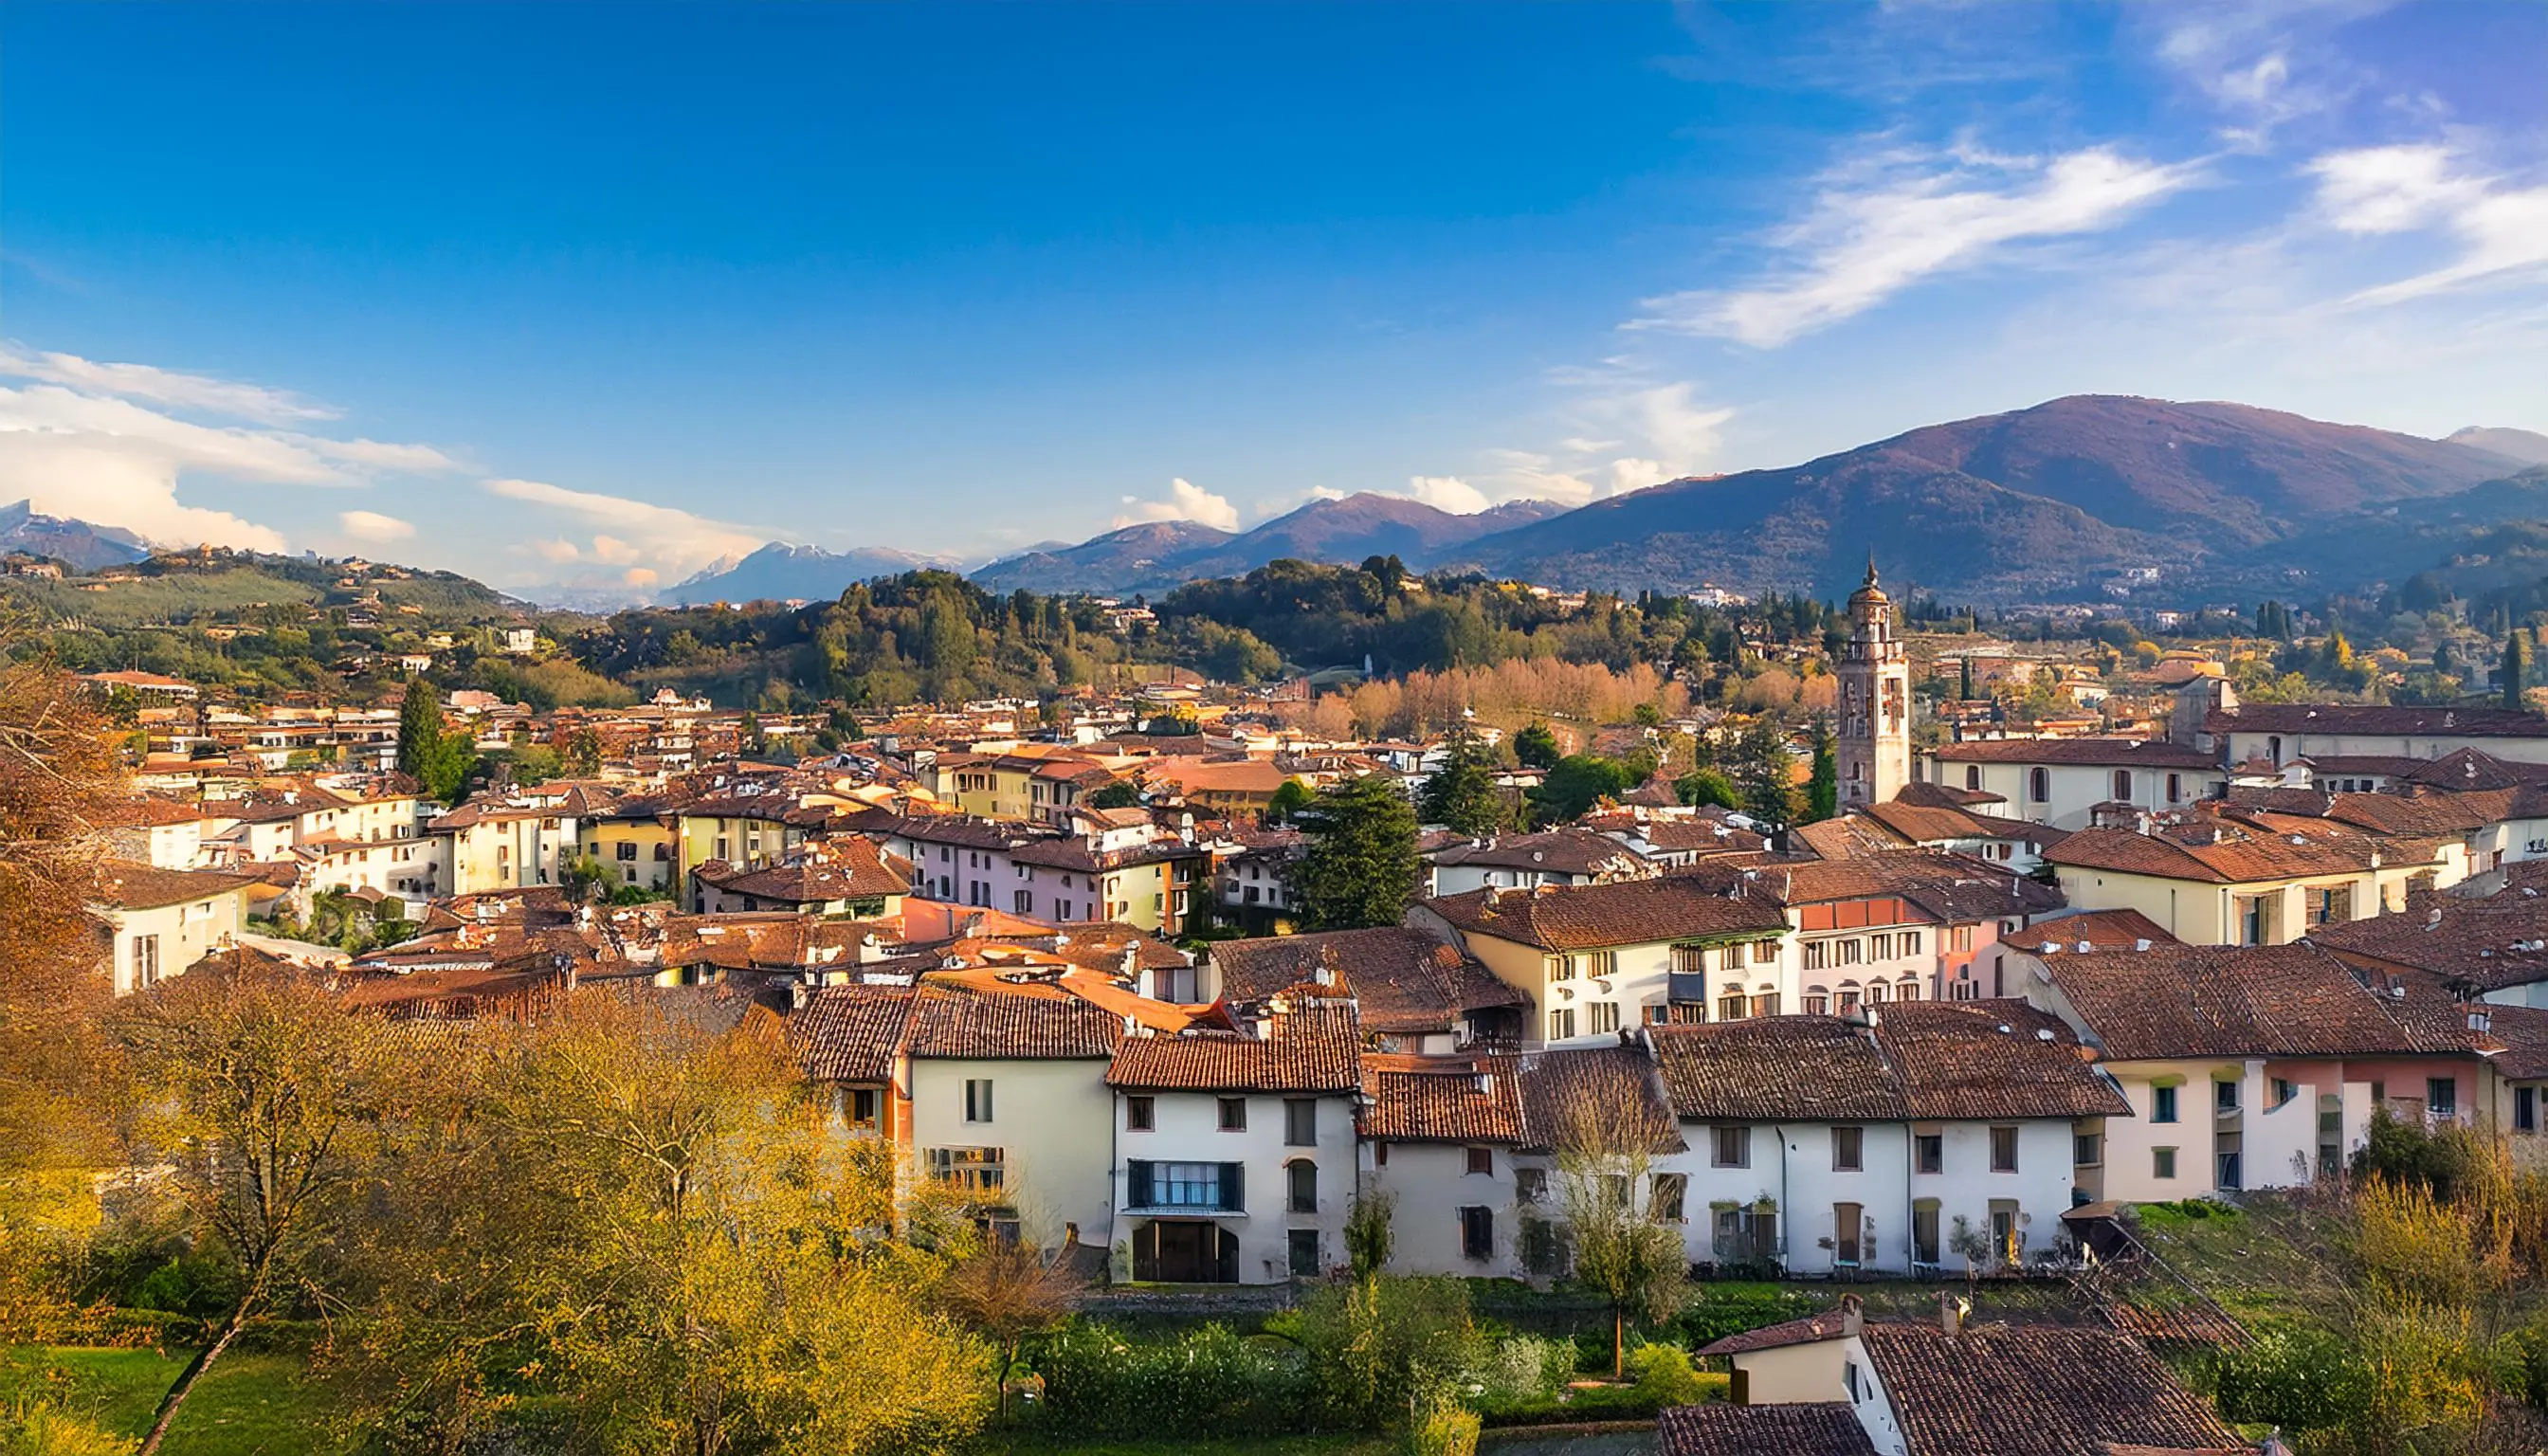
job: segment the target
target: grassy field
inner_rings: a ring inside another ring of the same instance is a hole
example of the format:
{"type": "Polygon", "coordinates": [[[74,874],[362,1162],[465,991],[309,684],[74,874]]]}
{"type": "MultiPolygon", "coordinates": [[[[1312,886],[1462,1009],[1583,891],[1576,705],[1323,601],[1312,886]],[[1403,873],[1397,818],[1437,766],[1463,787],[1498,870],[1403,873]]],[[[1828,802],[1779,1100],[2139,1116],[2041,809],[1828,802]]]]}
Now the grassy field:
{"type": "MultiPolygon", "coordinates": [[[[218,1362],[184,1407],[162,1449],[169,1456],[283,1456],[287,1453],[330,1454],[346,1449],[330,1425],[336,1410],[323,1390],[304,1380],[305,1361],[294,1355],[238,1353],[218,1362]]],[[[59,1394],[55,1405],[106,1429],[137,1439],[147,1428],[155,1406],[188,1357],[135,1349],[56,1348],[13,1352],[16,1357],[35,1356],[35,1366],[51,1366],[50,1378],[18,1364],[0,1368],[0,1381],[41,1382],[59,1394]]],[[[3,1401],[24,1392],[0,1392],[3,1401]]]]}

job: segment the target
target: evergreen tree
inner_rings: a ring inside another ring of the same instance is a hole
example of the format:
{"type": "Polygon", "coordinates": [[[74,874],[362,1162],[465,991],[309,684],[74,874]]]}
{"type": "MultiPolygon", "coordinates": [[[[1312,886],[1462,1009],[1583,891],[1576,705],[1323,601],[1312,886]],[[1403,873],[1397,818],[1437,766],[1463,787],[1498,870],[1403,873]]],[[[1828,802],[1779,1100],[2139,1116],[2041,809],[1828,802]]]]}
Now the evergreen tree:
{"type": "Polygon", "coordinates": [[[1272,794],[1263,818],[1270,823],[1288,823],[1313,801],[1312,791],[1299,778],[1287,778],[1272,794]]]}
{"type": "Polygon", "coordinates": [[[442,737],[442,713],[438,697],[429,682],[419,678],[409,681],[403,701],[396,762],[398,771],[420,781],[425,778],[430,760],[438,748],[442,737]]]}
{"type": "Polygon", "coordinates": [[[1517,762],[1524,767],[1544,770],[1553,767],[1562,755],[1557,739],[1545,722],[1534,722],[1516,735],[1513,744],[1517,762]]]}
{"type": "Polygon", "coordinates": [[[1974,684],[1971,658],[1967,656],[1959,660],[1959,679],[1958,697],[1962,700],[1971,700],[1974,696],[1974,684]]]}
{"type": "Polygon", "coordinates": [[[2529,659],[2525,632],[2517,628],[2507,631],[2500,676],[2504,707],[2516,710],[2523,708],[2528,676],[2529,659]]]}
{"type": "Polygon", "coordinates": [[[1449,740],[1445,765],[1428,777],[1422,793],[1420,815],[1424,823],[1441,825],[1474,837],[1496,834],[1509,825],[1509,807],[1497,788],[1486,752],[1465,730],[1449,740]]]}
{"type": "Polygon", "coordinates": [[[1676,795],[1684,805],[1695,807],[1712,805],[1741,810],[1745,801],[1742,791],[1731,777],[1715,768],[1696,768],[1675,782],[1676,795]]]}
{"type": "Polygon", "coordinates": [[[1397,925],[1415,893],[1419,877],[1416,814],[1394,780],[1375,774],[1324,787],[1298,817],[1309,839],[1308,852],[1293,865],[1291,887],[1306,930],[1316,931],[1397,925]]]}
{"type": "Polygon", "coordinates": [[[1835,740],[1827,719],[1816,718],[1812,733],[1812,764],[1804,822],[1815,822],[1832,818],[1838,811],[1838,777],[1835,740]]]}

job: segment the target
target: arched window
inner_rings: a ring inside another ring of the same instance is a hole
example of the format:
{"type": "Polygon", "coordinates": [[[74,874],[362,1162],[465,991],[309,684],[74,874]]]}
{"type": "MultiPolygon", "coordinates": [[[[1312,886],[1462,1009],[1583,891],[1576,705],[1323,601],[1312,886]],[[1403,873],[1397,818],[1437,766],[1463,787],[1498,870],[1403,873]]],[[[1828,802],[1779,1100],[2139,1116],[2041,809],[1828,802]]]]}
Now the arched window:
{"type": "Polygon", "coordinates": [[[1801,1010],[1808,1015],[1827,1015],[1830,1009],[1830,995],[1827,987],[1820,985],[1810,985],[1805,988],[1801,997],[1801,1010]]]}
{"type": "Polygon", "coordinates": [[[2119,801],[2130,802],[2133,797],[2134,788],[2132,772],[2128,770],[2117,770],[2114,774],[2114,798],[2119,801]]]}
{"type": "Polygon", "coordinates": [[[1296,1159],[1286,1165],[1290,1211],[1295,1213],[1317,1214],[1319,1203],[1318,1170],[1315,1162],[1307,1159],[1296,1159]]]}
{"type": "Polygon", "coordinates": [[[1978,791],[1982,786],[1982,771],[1978,765],[1967,765],[1964,774],[1964,788],[1978,791]]]}
{"type": "Polygon", "coordinates": [[[2049,777],[2048,769],[2042,767],[2036,767],[2029,771],[2029,793],[2031,801],[2038,803],[2048,803],[2049,799],[2049,777]]]}

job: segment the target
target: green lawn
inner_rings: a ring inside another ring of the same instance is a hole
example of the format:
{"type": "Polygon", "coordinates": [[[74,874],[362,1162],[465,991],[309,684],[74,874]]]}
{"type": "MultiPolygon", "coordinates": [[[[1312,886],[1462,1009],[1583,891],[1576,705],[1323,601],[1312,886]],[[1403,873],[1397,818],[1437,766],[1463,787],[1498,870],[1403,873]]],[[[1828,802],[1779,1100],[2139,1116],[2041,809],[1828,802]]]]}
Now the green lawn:
{"type": "MultiPolygon", "coordinates": [[[[283,1453],[329,1453],[346,1449],[329,1425],[335,1410],[324,1390],[305,1380],[306,1362],[294,1355],[233,1353],[217,1362],[183,1408],[162,1449],[169,1456],[277,1456],[283,1453]]],[[[37,1351],[15,1350],[12,1357],[30,1357],[62,1373],[66,1410],[136,1439],[147,1429],[155,1406],[190,1354],[165,1355],[149,1350],[53,1347],[37,1351]]],[[[0,1369],[0,1379],[18,1379],[24,1365],[0,1369]]]]}

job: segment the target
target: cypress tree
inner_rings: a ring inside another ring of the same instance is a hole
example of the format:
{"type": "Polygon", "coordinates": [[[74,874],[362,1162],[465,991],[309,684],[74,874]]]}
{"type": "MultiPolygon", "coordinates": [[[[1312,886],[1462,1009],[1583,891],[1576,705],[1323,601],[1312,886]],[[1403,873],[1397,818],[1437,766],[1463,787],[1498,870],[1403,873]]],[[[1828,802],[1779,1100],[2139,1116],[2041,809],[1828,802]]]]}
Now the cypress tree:
{"type": "Polygon", "coordinates": [[[443,720],[438,698],[430,683],[419,678],[409,681],[403,700],[397,754],[397,768],[400,773],[422,781],[426,778],[441,742],[443,720]]]}
{"type": "Polygon", "coordinates": [[[1959,661],[1959,683],[1958,698],[1964,700],[1971,700],[1974,695],[1974,685],[1972,666],[1970,657],[1966,656],[1959,661]]]}
{"type": "Polygon", "coordinates": [[[1818,718],[1813,727],[1811,775],[1809,780],[1806,822],[1816,822],[1832,818],[1838,812],[1838,782],[1835,741],[1828,720],[1818,718]]]}
{"type": "Polygon", "coordinates": [[[2524,632],[2516,628],[2507,632],[2500,674],[2504,707],[2518,710],[2524,707],[2524,694],[2527,683],[2528,655],[2524,632]]]}

